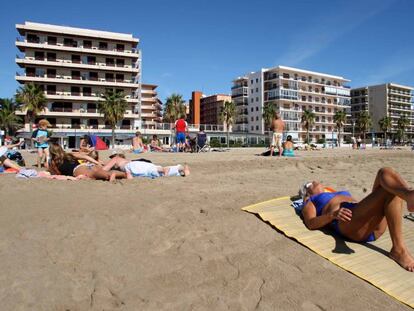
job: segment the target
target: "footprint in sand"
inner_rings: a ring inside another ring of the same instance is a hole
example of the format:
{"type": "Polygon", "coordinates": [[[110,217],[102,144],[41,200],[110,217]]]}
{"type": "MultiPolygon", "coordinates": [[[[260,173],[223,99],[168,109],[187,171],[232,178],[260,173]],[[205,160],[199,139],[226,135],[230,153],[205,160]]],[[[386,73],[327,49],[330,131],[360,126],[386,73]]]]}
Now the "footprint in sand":
{"type": "Polygon", "coordinates": [[[314,303],[310,301],[304,301],[301,306],[302,308],[302,310],[309,311],[319,311],[324,310],[323,308],[314,303]]]}

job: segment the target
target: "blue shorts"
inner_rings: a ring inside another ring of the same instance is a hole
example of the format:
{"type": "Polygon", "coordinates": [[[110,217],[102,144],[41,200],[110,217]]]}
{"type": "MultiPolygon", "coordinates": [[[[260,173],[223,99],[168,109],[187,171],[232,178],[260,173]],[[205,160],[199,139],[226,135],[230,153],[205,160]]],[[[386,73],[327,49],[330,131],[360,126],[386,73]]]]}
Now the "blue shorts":
{"type": "Polygon", "coordinates": [[[143,152],[143,150],[141,147],[140,149],[136,149],[132,151],[134,154],[139,154],[143,152]]]}
{"type": "Polygon", "coordinates": [[[177,143],[181,143],[184,144],[186,140],[185,134],[184,132],[180,132],[176,134],[176,139],[177,143]]]}
{"type": "MultiPolygon", "coordinates": [[[[335,232],[342,237],[348,240],[352,240],[342,234],[339,228],[339,223],[336,219],[331,222],[332,226],[335,232]]],[[[351,210],[357,207],[357,203],[349,202],[343,202],[339,205],[343,208],[346,208],[351,210]]],[[[371,232],[368,237],[364,240],[358,241],[354,241],[357,242],[371,242],[376,240],[374,232],[371,232]]]]}

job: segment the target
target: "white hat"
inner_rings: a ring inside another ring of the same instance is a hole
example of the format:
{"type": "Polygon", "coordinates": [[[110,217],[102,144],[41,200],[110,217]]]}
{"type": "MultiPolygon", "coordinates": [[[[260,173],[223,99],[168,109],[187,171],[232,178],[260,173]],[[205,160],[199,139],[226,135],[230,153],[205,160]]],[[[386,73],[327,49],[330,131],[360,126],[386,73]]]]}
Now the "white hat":
{"type": "Polygon", "coordinates": [[[299,189],[299,196],[301,196],[303,200],[307,194],[307,191],[310,186],[313,183],[311,182],[304,182],[299,189]]]}
{"type": "Polygon", "coordinates": [[[4,146],[3,146],[1,147],[0,148],[0,157],[6,154],[8,150],[8,148],[4,146]]]}

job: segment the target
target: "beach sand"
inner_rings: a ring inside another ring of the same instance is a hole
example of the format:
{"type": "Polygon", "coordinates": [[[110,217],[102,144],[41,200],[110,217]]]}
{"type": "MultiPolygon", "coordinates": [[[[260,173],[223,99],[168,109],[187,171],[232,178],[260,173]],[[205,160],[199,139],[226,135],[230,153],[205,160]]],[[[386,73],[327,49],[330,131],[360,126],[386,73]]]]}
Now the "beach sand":
{"type": "MultiPolygon", "coordinates": [[[[349,189],[357,199],[364,197],[372,186],[376,171],[382,166],[391,166],[400,172],[410,183],[414,184],[414,153],[407,150],[332,150],[300,152],[298,158],[275,158],[254,156],[262,149],[241,149],[200,154],[145,154],[141,156],[128,154],[129,158],[144,157],[163,165],[181,163],[190,165],[192,175],[188,177],[124,180],[114,184],[98,181],[60,181],[39,179],[19,180],[12,175],[0,175],[1,206],[0,211],[0,310],[276,310],[406,310],[410,309],[368,283],[341,269],[280,233],[253,215],[239,210],[244,206],[281,196],[296,194],[300,184],[309,180],[318,180],[337,189],[349,189]]],[[[29,163],[35,163],[34,154],[25,155],[29,163]]],[[[106,159],[107,152],[101,154],[102,159],[106,159]]]]}

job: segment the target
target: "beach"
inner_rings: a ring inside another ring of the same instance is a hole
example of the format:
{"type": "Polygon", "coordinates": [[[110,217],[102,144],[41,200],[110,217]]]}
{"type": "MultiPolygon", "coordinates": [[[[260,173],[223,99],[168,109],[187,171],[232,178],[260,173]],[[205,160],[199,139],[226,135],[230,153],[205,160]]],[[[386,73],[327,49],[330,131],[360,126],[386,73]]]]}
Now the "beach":
{"type": "MultiPolygon", "coordinates": [[[[366,282],[334,265],[281,233],[251,214],[241,211],[242,207],[281,196],[296,195],[302,182],[317,180],[338,190],[347,189],[359,200],[371,190],[377,169],[386,166],[394,167],[412,186],[414,182],[414,152],[407,150],[361,150],[341,149],[300,152],[296,158],[261,157],[256,155],[264,150],[248,148],[198,154],[156,153],[137,155],[127,154],[127,158],[145,158],[162,165],[189,164],[191,171],[190,176],[149,179],[120,180],[115,183],[88,180],[76,181],[61,181],[41,179],[20,180],[11,175],[0,175],[1,206],[0,211],[0,310],[270,310],[407,310],[411,309],[366,282]]],[[[23,153],[28,164],[35,164],[35,154],[23,153]]],[[[110,151],[101,152],[101,159],[106,160],[110,151]]]]}

